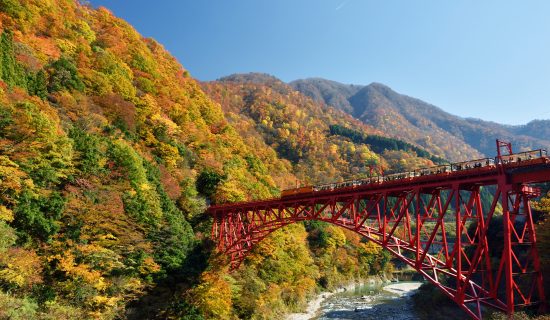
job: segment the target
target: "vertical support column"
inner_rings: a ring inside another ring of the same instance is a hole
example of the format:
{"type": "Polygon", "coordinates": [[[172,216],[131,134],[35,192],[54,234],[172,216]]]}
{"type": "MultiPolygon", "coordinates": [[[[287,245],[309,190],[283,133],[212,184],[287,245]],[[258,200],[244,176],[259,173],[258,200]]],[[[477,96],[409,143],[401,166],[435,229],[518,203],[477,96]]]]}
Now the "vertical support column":
{"type": "Polygon", "coordinates": [[[387,217],[386,219],[387,213],[386,214],[387,209],[387,205],[388,199],[387,193],[384,193],[383,196],[383,208],[382,212],[383,226],[383,230],[381,230],[382,236],[382,243],[386,244],[387,242],[387,231],[388,233],[387,226],[387,217]]]}
{"type": "Polygon", "coordinates": [[[501,202],[503,213],[503,231],[504,243],[503,254],[505,279],[506,293],[506,304],[507,314],[510,315],[514,312],[514,290],[513,286],[512,259],[512,251],[510,218],[509,197],[511,189],[509,185],[504,182],[505,177],[501,176],[499,183],[499,187],[501,191],[501,202]]]}
{"type": "MultiPolygon", "coordinates": [[[[491,261],[489,252],[489,248],[487,236],[487,227],[490,221],[488,220],[486,225],[480,192],[479,186],[476,190],[476,210],[478,225],[478,245],[480,248],[482,253],[479,258],[479,265],[482,269],[481,276],[481,285],[491,291],[493,286],[492,279],[492,272],[491,261]]],[[[489,215],[488,219],[490,219],[489,215]]]]}
{"type": "Polygon", "coordinates": [[[421,226],[420,203],[421,202],[420,195],[420,190],[419,188],[415,188],[413,192],[415,192],[416,204],[415,202],[416,224],[416,230],[415,234],[416,238],[416,255],[415,259],[416,263],[416,268],[420,268],[420,255],[421,243],[420,239],[421,235],[421,226]]]}
{"type": "Polygon", "coordinates": [[[457,294],[455,297],[456,302],[461,305],[464,301],[464,293],[462,289],[462,230],[461,208],[461,204],[460,185],[455,183],[453,186],[455,197],[455,227],[456,225],[455,254],[456,268],[457,272],[456,277],[456,286],[457,294]]]}
{"type": "MultiPolygon", "coordinates": [[[[523,204],[523,214],[525,218],[525,226],[523,232],[522,242],[530,243],[530,253],[527,259],[531,259],[531,261],[527,261],[525,265],[532,264],[532,270],[526,270],[532,272],[533,276],[531,280],[533,283],[533,288],[536,288],[536,292],[538,300],[540,303],[539,312],[545,312],[547,307],[543,283],[543,276],[540,264],[540,260],[537,248],[537,242],[534,222],[533,219],[529,200],[540,196],[540,190],[525,185],[521,185],[518,197],[520,197],[523,204]]],[[[528,294],[526,299],[530,302],[538,301],[533,298],[534,290],[531,290],[528,294]]]]}

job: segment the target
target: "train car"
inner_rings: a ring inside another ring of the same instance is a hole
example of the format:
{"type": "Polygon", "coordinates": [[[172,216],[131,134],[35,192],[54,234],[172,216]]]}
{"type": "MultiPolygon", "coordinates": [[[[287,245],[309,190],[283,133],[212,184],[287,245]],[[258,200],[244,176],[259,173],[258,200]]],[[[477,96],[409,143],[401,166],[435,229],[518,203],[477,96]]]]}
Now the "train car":
{"type": "Polygon", "coordinates": [[[547,156],[547,151],[544,149],[538,149],[536,150],[527,151],[508,155],[504,155],[500,157],[495,158],[496,162],[500,164],[520,164],[521,162],[528,161],[536,159],[547,156]]]}
{"type": "Polygon", "coordinates": [[[421,176],[439,174],[450,172],[452,171],[452,166],[453,165],[450,164],[446,165],[441,165],[425,168],[417,169],[414,171],[415,175],[413,176],[421,176]]]}
{"type": "Polygon", "coordinates": [[[329,184],[317,185],[314,187],[314,191],[320,191],[333,190],[335,188],[336,184],[335,183],[331,183],[329,184]]]}
{"type": "Polygon", "coordinates": [[[302,187],[291,189],[283,190],[281,193],[281,198],[292,196],[300,195],[301,194],[310,193],[314,191],[314,190],[313,186],[304,186],[306,187],[302,187]]]}
{"type": "Polygon", "coordinates": [[[482,158],[484,159],[480,159],[467,161],[456,163],[451,164],[452,171],[460,171],[474,169],[488,167],[494,166],[495,164],[495,159],[491,158],[482,158]]]}
{"type": "Polygon", "coordinates": [[[384,181],[388,181],[401,180],[407,178],[409,178],[409,172],[404,172],[406,173],[396,173],[392,174],[384,175],[384,181]]]}

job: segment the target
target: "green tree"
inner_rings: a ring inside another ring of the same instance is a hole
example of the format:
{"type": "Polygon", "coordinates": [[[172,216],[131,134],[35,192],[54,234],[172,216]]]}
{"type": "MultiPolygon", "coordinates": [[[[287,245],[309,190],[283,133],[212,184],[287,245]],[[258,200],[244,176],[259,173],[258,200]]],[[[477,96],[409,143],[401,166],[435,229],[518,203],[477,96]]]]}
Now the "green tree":
{"type": "Polygon", "coordinates": [[[34,75],[29,76],[28,89],[29,94],[38,96],[39,97],[43,99],[47,98],[48,90],[48,86],[46,73],[42,70],[40,70],[34,75]]]}
{"type": "Polygon", "coordinates": [[[225,175],[224,175],[212,170],[206,169],[200,173],[196,181],[196,188],[198,192],[204,195],[209,197],[213,195],[216,191],[216,189],[219,183],[226,179],[225,175]]]}
{"type": "Polygon", "coordinates": [[[70,90],[73,89],[80,91],[84,91],[84,85],[80,78],[76,67],[74,63],[65,57],[62,57],[50,64],[49,68],[50,70],[50,81],[48,87],[48,92],[55,92],[60,91],[66,89],[70,90]]]}
{"type": "Polygon", "coordinates": [[[0,37],[0,78],[10,86],[15,86],[26,87],[27,83],[26,74],[24,68],[17,62],[14,50],[13,40],[13,36],[11,31],[4,31],[0,37]]]}
{"type": "Polygon", "coordinates": [[[74,141],[73,147],[78,153],[78,161],[79,163],[77,167],[82,172],[86,174],[97,174],[101,172],[103,168],[102,167],[100,161],[104,156],[103,152],[100,149],[100,139],[95,135],[89,134],[85,131],[77,127],[73,127],[69,132],[69,137],[74,141]]]}
{"type": "Polygon", "coordinates": [[[29,191],[24,191],[18,199],[18,204],[14,209],[15,216],[14,225],[19,232],[24,238],[31,237],[46,241],[59,231],[59,220],[64,209],[65,205],[65,199],[57,192],[53,192],[49,197],[36,195],[29,191]]]}

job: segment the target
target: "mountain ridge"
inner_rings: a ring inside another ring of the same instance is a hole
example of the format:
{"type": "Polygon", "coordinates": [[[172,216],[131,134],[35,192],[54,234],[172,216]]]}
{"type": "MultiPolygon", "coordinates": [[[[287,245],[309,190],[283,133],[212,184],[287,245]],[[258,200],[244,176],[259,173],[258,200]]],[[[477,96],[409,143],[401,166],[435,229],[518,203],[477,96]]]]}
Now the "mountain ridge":
{"type": "MultiPolygon", "coordinates": [[[[546,127],[550,120],[533,120],[523,125],[510,125],[469,117],[463,117],[452,114],[437,106],[411,96],[397,92],[387,85],[377,82],[373,82],[367,85],[347,84],[317,77],[288,81],[290,87],[319,103],[323,103],[340,110],[394,138],[403,140],[423,148],[437,156],[446,158],[451,161],[459,161],[476,157],[493,156],[495,152],[495,139],[510,140],[515,146],[515,150],[524,150],[550,147],[550,139],[542,138],[550,135],[550,131],[546,127]]],[[[233,74],[219,79],[220,82],[252,83],[269,85],[285,82],[269,74],[252,72],[244,74],[233,74]]]]}
{"type": "Polygon", "coordinates": [[[451,160],[464,160],[473,156],[492,156],[495,151],[494,140],[498,138],[506,140],[511,140],[518,150],[550,147],[550,139],[540,138],[549,136],[550,132],[544,125],[550,123],[550,120],[541,120],[535,119],[524,125],[508,125],[486,120],[458,116],[450,113],[437,106],[423,101],[417,98],[396,92],[388,86],[375,82],[368,85],[348,85],[320,78],[298,79],[288,83],[295,89],[313,98],[338,108],[375,127],[386,132],[393,137],[400,138],[423,147],[434,154],[445,157],[451,160]],[[350,86],[360,89],[351,94],[349,90],[350,86]],[[464,150],[454,150],[462,143],[464,150]],[[331,97],[338,97],[335,103],[331,97]],[[338,99],[346,99],[344,103],[338,99]],[[328,86],[328,92],[324,92],[328,86]]]}

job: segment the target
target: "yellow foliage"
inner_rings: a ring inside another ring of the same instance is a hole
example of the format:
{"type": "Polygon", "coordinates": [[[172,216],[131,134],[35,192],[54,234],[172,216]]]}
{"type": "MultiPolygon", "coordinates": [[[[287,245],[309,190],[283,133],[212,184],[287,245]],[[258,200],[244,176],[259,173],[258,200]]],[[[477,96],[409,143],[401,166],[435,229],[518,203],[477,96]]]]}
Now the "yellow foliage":
{"type": "Polygon", "coordinates": [[[375,255],[380,253],[382,249],[383,248],[372,241],[368,241],[368,242],[361,245],[361,246],[365,253],[375,255]]]}
{"type": "Polygon", "coordinates": [[[208,319],[229,319],[231,314],[231,308],[232,304],[231,299],[231,289],[229,284],[225,279],[222,270],[213,270],[204,272],[201,276],[201,283],[190,292],[192,302],[195,307],[200,310],[203,315],[208,319]]]}
{"type": "Polygon", "coordinates": [[[282,315],[280,314],[285,308],[284,304],[281,298],[281,287],[276,284],[269,284],[268,290],[264,294],[260,296],[258,300],[256,313],[258,319],[273,319],[282,318],[282,315]]]}
{"type": "Polygon", "coordinates": [[[533,204],[533,208],[540,211],[548,213],[550,213],[550,194],[548,194],[539,201],[534,203],[533,204]]]}
{"type": "Polygon", "coordinates": [[[152,189],[151,185],[148,183],[142,183],[141,185],[140,183],[139,189],[142,191],[147,191],[152,189]]]}
{"type": "Polygon", "coordinates": [[[160,265],[157,264],[152,257],[146,257],[142,263],[139,268],[140,273],[144,275],[147,275],[155,273],[160,271],[161,269],[160,265]]]}
{"type": "Polygon", "coordinates": [[[57,45],[63,54],[68,55],[74,55],[76,51],[77,48],[75,44],[72,42],[68,40],[64,39],[57,39],[56,44],[57,42],[57,45]]]}
{"type": "Polygon", "coordinates": [[[216,200],[216,203],[220,203],[237,202],[246,200],[246,195],[238,181],[232,180],[227,180],[218,187],[214,196],[216,200]]]}
{"type": "Polygon", "coordinates": [[[331,225],[326,228],[326,232],[329,233],[330,237],[327,241],[329,248],[333,248],[340,247],[346,244],[346,236],[342,229],[342,228],[335,226],[331,225]]]}
{"type": "Polygon", "coordinates": [[[164,143],[160,143],[160,145],[158,148],[159,153],[168,168],[176,168],[178,162],[181,158],[179,154],[179,152],[177,148],[171,145],[164,143]]]}
{"type": "Polygon", "coordinates": [[[32,188],[32,179],[30,182],[26,182],[26,174],[20,170],[18,165],[14,162],[10,160],[7,156],[0,155],[0,199],[8,203],[13,203],[13,196],[18,194],[22,190],[23,186],[28,185],[32,188]]]}
{"type": "Polygon", "coordinates": [[[13,221],[14,217],[13,212],[9,209],[2,205],[0,205],[0,221],[5,221],[9,222],[13,221]]]}
{"type": "Polygon", "coordinates": [[[93,270],[90,269],[89,265],[85,264],[77,264],[74,260],[74,255],[68,252],[63,255],[58,255],[50,256],[49,259],[50,261],[57,260],[59,264],[59,269],[65,272],[72,277],[82,279],[86,283],[92,286],[97,290],[104,290],[107,288],[107,284],[105,280],[99,271],[93,270]]]}
{"type": "Polygon", "coordinates": [[[0,255],[0,281],[19,288],[30,289],[35,284],[42,282],[41,273],[42,270],[40,260],[34,251],[31,251],[20,248],[10,248],[4,253],[0,255]]]}
{"type": "Polygon", "coordinates": [[[116,305],[119,300],[119,298],[115,297],[110,297],[99,295],[95,295],[89,303],[91,306],[97,308],[112,307],[116,306],[116,305]]]}

